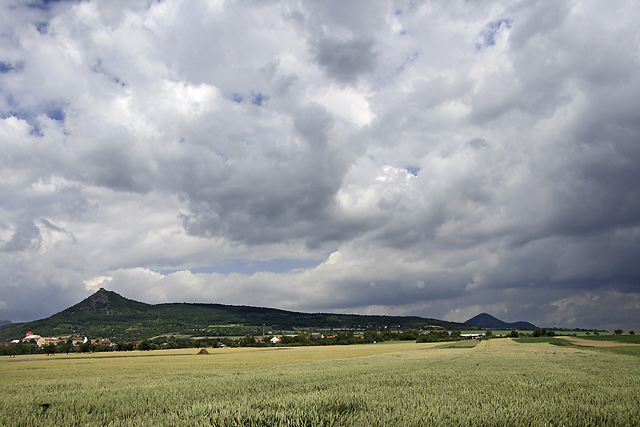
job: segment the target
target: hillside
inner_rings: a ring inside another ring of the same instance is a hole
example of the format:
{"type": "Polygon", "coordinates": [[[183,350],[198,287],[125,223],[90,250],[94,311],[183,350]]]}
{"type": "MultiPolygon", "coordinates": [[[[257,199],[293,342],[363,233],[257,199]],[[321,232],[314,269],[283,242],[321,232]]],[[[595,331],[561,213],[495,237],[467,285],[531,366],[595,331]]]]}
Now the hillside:
{"type": "Polygon", "coordinates": [[[537,327],[529,322],[521,321],[509,323],[496,318],[488,313],[482,313],[464,322],[464,324],[471,326],[482,328],[507,329],[536,329],[537,327]]]}
{"type": "Polygon", "coordinates": [[[190,336],[212,336],[230,334],[244,334],[249,326],[257,329],[264,325],[276,330],[291,330],[295,328],[337,329],[346,328],[394,328],[399,329],[437,327],[452,329],[464,328],[464,324],[414,316],[374,316],[320,313],[311,314],[268,308],[214,304],[190,303],[170,303],[153,305],[131,300],[111,291],[101,289],[79,303],[45,319],[22,323],[11,324],[0,327],[0,341],[7,341],[23,337],[28,329],[42,336],[87,336],[93,338],[107,338],[127,341],[144,339],[166,334],[172,334],[190,336]]]}

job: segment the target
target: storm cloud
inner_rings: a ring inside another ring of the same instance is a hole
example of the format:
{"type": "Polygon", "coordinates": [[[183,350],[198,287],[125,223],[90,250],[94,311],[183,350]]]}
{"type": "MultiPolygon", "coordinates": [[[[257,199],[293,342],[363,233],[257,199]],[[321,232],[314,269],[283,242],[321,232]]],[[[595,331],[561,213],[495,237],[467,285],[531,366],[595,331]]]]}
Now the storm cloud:
{"type": "Polygon", "coordinates": [[[181,301],[255,305],[305,311],[416,315],[463,321],[485,310],[506,321],[526,320],[544,326],[640,329],[640,65],[640,7],[634,2],[495,2],[263,2],[144,0],[123,2],[14,0],[0,5],[0,318],[18,321],[47,317],[103,287],[149,303],[181,301]]]}

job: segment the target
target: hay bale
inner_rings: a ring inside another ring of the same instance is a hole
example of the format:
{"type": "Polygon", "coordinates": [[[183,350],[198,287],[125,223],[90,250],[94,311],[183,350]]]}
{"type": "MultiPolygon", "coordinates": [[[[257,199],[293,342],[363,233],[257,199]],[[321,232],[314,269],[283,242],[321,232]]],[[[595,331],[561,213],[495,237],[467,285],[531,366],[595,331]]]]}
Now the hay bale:
{"type": "Polygon", "coordinates": [[[211,354],[204,348],[203,348],[196,354],[211,354]]]}

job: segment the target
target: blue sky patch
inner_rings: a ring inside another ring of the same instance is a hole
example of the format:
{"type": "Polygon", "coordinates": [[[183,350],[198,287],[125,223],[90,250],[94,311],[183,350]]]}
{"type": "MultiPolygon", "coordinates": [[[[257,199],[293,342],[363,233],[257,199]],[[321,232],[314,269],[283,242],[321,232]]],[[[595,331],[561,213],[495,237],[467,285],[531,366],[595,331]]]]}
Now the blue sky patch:
{"type": "Polygon", "coordinates": [[[28,7],[33,8],[39,9],[47,11],[51,8],[51,4],[66,2],[70,0],[33,0],[28,3],[27,4],[28,7]]]}
{"type": "MultiPolygon", "coordinates": [[[[20,120],[26,121],[32,128],[30,132],[31,135],[39,136],[43,136],[40,129],[39,125],[35,119],[34,115],[22,110],[18,109],[13,110],[13,109],[4,114],[0,118],[5,119],[8,117],[14,117],[20,120]]],[[[10,100],[9,98],[8,103],[10,106],[14,106],[11,98],[10,100]]]]}
{"type": "Polygon", "coordinates": [[[8,117],[14,117],[20,120],[26,121],[32,128],[29,134],[36,136],[43,136],[38,117],[44,114],[49,118],[63,124],[66,118],[65,108],[66,104],[62,102],[51,102],[43,106],[39,106],[36,110],[26,110],[17,105],[12,97],[7,98],[7,103],[12,109],[7,112],[0,115],[0,118],[4,119],[8,117]]]}
{"type": "Polygon", "coordinates": [[[271,98],[267,95],[263,94],[259,92],[252,92],[251,97],[251,103],[258,106],[262,106],[264,101],[265,102],[267,101],[271,98]]]}
{"type": "Polygon", "coordinates": [[[49,25],[47,22],[41,22],[35,24],[37,31],[42,34],[47,34],[49,25]]]}
{"type": "Polygon", "coordinates": [[[17,64],[13,64],[9,62],[0,61],[0,74],[4,73],[8,73],[14,71],[20,71],[24,68],[22,62],[18,62],[17,64]]]}
{"type": "Polygon", "coordinates": [[[98,59],[95,65],[91,68],[94,72],[105,75],[108,78],[115,83],[121,86],[126,86],[126,83],[124,82],[118,77],[114,75],[104,68],[101,59],[98,59]]]}
{"type": "Polygon", "coordinates": [[[480,35],[483,41],[476,43],[476,49],[479,50],[485,47],[495,46],[495,36],[501,28],[511,29],[511,19],[502,19],[500,20],[488,23],[482,31],[480,35]]]}
{"type": "Polygon", "coordinates": [[[419,166],[406,166],[406,170],[410,173],[415,176],[417,176],[421,169],[419,166]]]}
{"type": "Polygon", "coordinates": [[[55,105],[46,109],[45,113],[50,119],[63,122],[65,119],[66,115],[63,108],[60,106],[55,106],[55,105]]]}
{"type": "Polygon", "coordinates": [[[406,56],[402,64],[396,68],[396,73],[400,73],[404,71],[407,66],[411,64],[417,60],[419,56],[419,52],[414,52],[411,54],[406,56]]]}

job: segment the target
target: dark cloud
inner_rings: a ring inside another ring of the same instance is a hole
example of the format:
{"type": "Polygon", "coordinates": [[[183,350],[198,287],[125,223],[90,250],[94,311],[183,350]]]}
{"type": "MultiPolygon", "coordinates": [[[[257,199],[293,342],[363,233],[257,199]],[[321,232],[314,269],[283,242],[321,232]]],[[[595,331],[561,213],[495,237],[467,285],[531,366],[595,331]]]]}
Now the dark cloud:
{"type": "Polygon", "coordinates": [[[88,179],[92,181],[96,185],[106,187],[118,191],[130,191],[143,193],[148,192],[151,188],[151,182],[154,178],[146,163],[146,159],[139,157],[124,144],[115,143],[111,146],[107,146],[101,147],[93,151],[86,153],[86,157],[80,160],[92,165],[92,169],[88,170],[84,168],[81,173],[86,174],[88,179]]]}
{"type": "Polygon", "coordinates": [[[328,153],[307,148],[296,153],[271,152],[247,162],[245,170],[229,179],[223,186],[212,185],[187,194],[191,212],[185,218],[185,224],[190,233],[197,235],[222,236],[251,245],[281,242],[313,236],[312,228],[316,227],[316,223],[326,221],[333,204],[333,198],[340,185],[341,173],[339,163],[328,153]]]}
{"type": "Polygon", "coordinates": [[[324,69],[330,77],[344,83],[355,83],[360,75],[372,72],[375,68],[377,55],[374,49],[374,41],[366,38],[354,39],[344,41],[326,38],[322,38],[314,43],[313,50],[315,58],[320,67],[324,69]]]}
{"type": "Polygon", "coordinates": [[[508,321],[523,320],[546,326],[639,328],[639,247],[640,80],[637,71],[638,8],[633,4],[521,2],[468,4],[464,9],[448,3],[395,2],[151,2],[140,0],[123,5],[94,1],[3,5],[0,32],[0,163],[0,275],[0,318],[24,320],[53,314],[103,286],[149,302],[185,300],[263,305],[292,309],[421,315],[463,321],[484,310],[508,321]],[[299,269],[268,269],[274,260],[285,260],[299,269]]]}
{"type": "Polygon", "coordinates": [[[326,149],[328,138],[328,132],[333,124],[333,117],[327,112],[325,108],[317,104],[312,104],[301,110],[296,116],[294,123],[295,129],[310,145],[314,149],[322,150],[326,149]]]}
{"type": "Polygon", "coordinates": [[[483,149],[489,147],[490,145],[485,139],[477,137],[468,141],[467,142],[466,144],[470,147],[474,149],[483,149]]]}
{"type": "Polygon", "coordinates": [[[24,251],[30,249],[39,249],[41,241],[40,231],[33,221],[24,219],[16,224],[16,228],[10,240],[5,243],[2,247],[2,251],[15,252],[24,251]]]}

